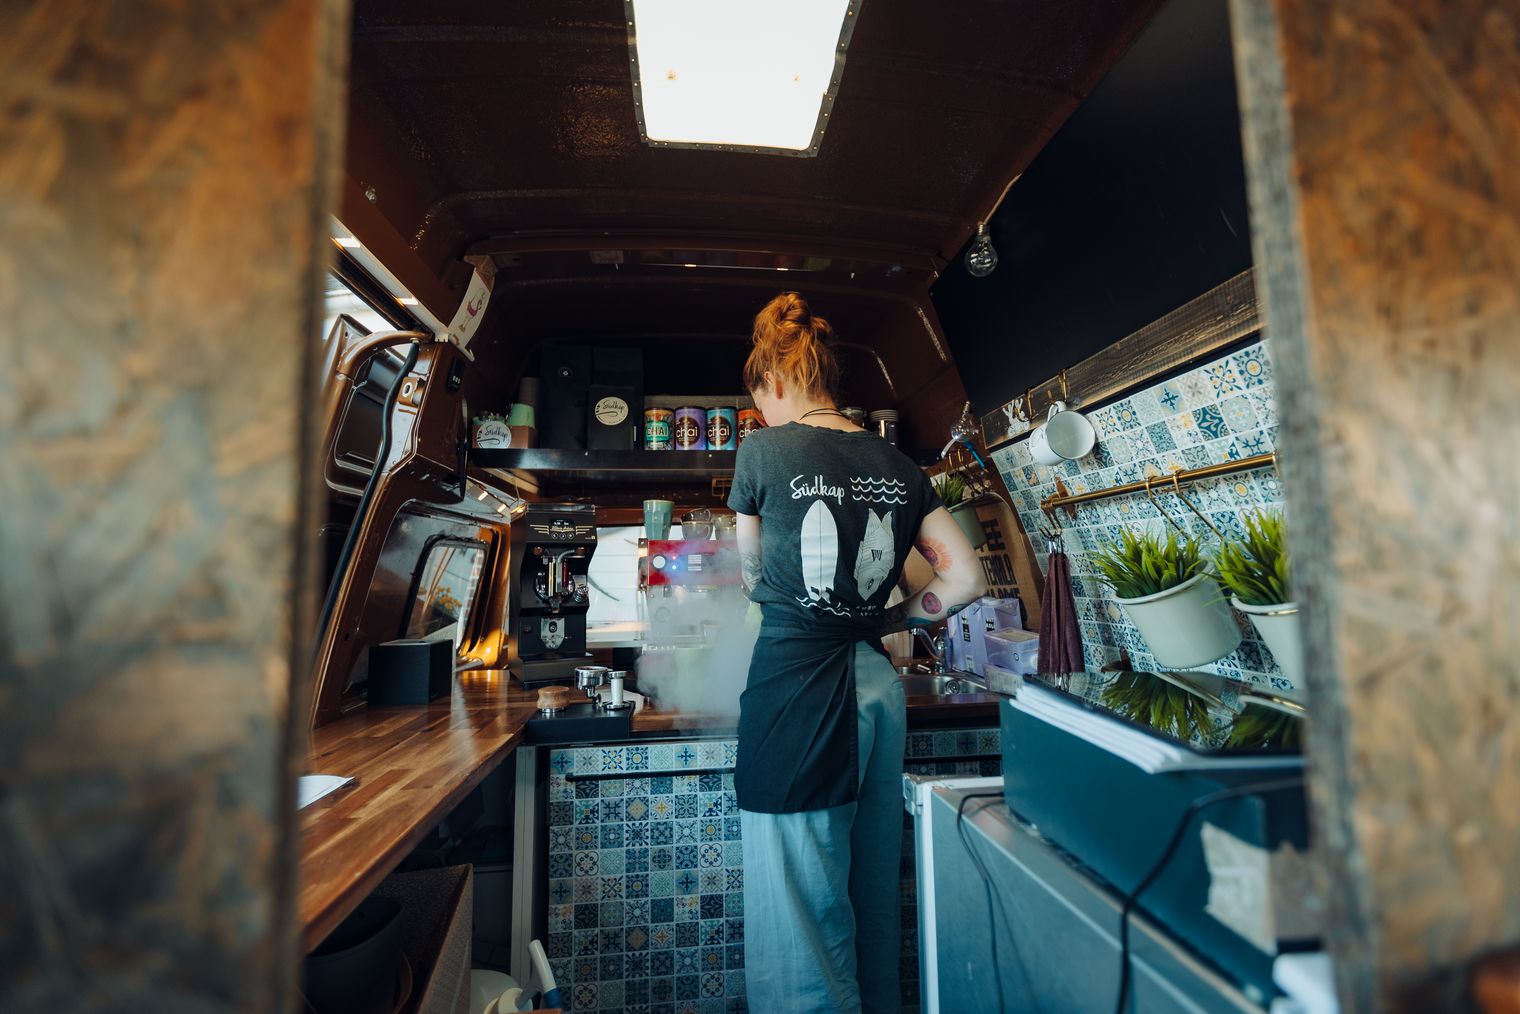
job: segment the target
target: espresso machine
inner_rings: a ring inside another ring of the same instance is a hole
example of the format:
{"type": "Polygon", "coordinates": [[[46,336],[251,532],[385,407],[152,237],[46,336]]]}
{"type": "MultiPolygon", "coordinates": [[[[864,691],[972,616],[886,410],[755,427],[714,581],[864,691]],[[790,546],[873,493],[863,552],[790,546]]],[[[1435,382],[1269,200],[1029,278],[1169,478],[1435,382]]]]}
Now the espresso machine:
{"type": "Polygon", "coordinates": [[[651,674],[701,680],[714,661],[715,647],[737,642],[747,601],[742,588],[740,559],[731,516],[713,516],[704,510],[682,518],[682,539],[640,540],[639,579],[640,610],[644,642],[640,661],[641,677],[651,674]]]}
{"type": "Polygon", "coordinates": [[[590,665],[593,657],[586,649],[586,615],[589,607],[588,566],[596,545],[596,509],[593,505],[531,503],[525,514],[511,525],[512,594],[510,599],[508,667],[523,685],[569,680],[575,676],[577,667],[590,665]]]}

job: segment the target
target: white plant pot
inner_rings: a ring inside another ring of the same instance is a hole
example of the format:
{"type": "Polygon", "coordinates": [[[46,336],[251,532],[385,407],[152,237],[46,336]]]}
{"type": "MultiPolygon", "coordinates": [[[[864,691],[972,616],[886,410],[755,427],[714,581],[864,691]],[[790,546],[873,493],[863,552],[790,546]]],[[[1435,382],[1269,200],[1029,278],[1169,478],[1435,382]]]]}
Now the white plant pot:
{"type": "Polygon", "coordinates": [[[1297,603],[1287,603],[1271,605],[1250,605],[1242,603],[1238,598],[1232,598],[1233,606],[1249,618],[1286,678],[1291,681],[1295,689],[1290,692],[1276,691],[1284,696],[1301,698],[1305,691],[1301,628],[1297,603]]]}
{"type": "Polygon", "coordinates": [[[1158,664],[1170,669],[1190,669],[1211,663],[1235,650],[1241,642],[1241,632],[1211,568],[1181,584],[1149,596],[1133,599],[1117,599],[1141,634],[1158,664]]]}
{"type": "Polygon", "coordinates": [[[971,501],[963,501],[946,509],[967,537],[973,549],[980,549],[986,542],[986,535],[979,518],[975,507],[971,501]]]}

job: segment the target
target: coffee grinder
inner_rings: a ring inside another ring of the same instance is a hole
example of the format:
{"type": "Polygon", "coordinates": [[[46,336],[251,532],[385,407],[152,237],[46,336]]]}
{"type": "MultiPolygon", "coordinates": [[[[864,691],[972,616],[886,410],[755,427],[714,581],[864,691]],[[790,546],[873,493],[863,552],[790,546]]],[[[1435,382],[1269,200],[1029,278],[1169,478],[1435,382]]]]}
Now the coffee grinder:
{"type": "Polygon", "coordinates": [[[592,656],[586,649],[586,615],[589,607],[588,566],[596,545],[596,508],[590,504],[530,504],[525,514],[511,525],[511,562],[513,587],[509,611],[509,670],[524,686],[574,678],[577,667],[591,664],[592,656]]]}

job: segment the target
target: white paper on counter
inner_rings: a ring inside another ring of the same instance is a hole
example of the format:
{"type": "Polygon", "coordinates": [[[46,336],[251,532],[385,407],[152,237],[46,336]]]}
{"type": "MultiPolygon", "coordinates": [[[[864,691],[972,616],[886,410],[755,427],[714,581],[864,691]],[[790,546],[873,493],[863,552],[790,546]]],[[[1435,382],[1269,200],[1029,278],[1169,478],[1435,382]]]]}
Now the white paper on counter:
{"type": "Polygon", "coordinates": [[[354,782],[353,777],[332,775],[305,775],[298,778],[298,809],[304,808],[337,790],[354,782]]]}

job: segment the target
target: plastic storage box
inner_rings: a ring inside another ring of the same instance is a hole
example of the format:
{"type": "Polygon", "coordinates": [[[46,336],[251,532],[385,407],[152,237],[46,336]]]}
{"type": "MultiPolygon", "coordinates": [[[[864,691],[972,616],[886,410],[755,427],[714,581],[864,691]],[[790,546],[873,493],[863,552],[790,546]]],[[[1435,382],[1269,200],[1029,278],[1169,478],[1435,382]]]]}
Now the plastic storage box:
{"type": "Polygon", "coordinates": [[[994,669],[1014,675],[1032,674],[1038,671],[1039,636],[1037,632],[1022,630],[995,630],[984,633],[987,675],[994,669]]]}

